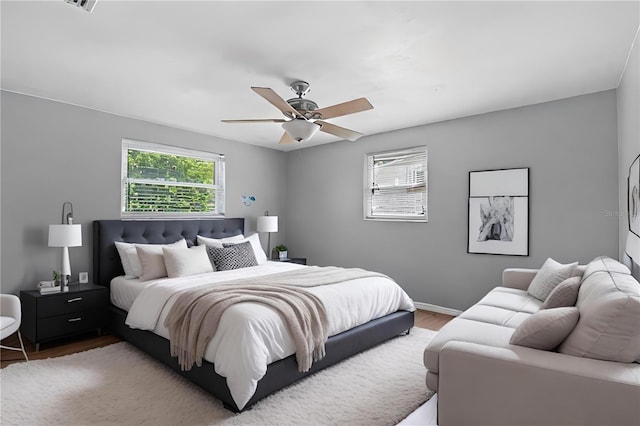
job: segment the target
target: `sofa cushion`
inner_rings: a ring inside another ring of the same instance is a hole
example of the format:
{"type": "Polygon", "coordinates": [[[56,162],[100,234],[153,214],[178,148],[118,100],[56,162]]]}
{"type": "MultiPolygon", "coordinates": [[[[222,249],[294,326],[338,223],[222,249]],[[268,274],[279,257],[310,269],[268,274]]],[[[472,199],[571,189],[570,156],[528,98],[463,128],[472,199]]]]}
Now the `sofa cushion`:
{"type": "Polygon", "coordinates": [[[427,371],[426,378],[426,382],[427,388],[431,390],[432,391],[436,392],[438,391],[439,381],[439,374],[434,373],[430,371],[427,371]]]}
{"type": "Polygon", "coordinates": [[[513,311],[529,313],[534,313],[539,310],[543,302],[529,295],[527,291],[504,287],[497,287],[493,289],[478,302],[478,304],[483,305],[506,309],[513,311]]]}
{"type": "Polygon", "coordinates": [[[579,317],[579,312],[577,307],[560,307],[558,308],[548,309],[542,310],[528,317],[515,331],[509,340],[511,344],[529,347],[536,349],[549,350],[556,348],[569,334],[574,329],[579,317]]]}
{"type": "Polygon", "coordinates": [[[566,279],[573,275],[578,264],[578,261],[570,264],[561,264],[550,258],[547,258],[543,265],[536,275],[533,279],[527,291],[530,295],[542,301],[544,301],[554,288],[566,279]]]}
{"type": "Polygon", "coordinates": [[[581,276],[575,276],[565,280],[553,289],[542,305],[541,310],[554,308],[574,306],[576,303],[581,282],[581,276]]]}
{"type": "Polygon", "coordinates": [[[470,320],[463,318],[457,318],[445,325],[430,342],[425,349],[423,358],[424,364],[428,370],[434,373],[438,373],[439,352],[445,344],[451,341],[461,341],[482,344],[492,346],[503,347],[509,344],[509,340],[515,329],[488,323],[470,320]]]}
{"type": "Polygon", "coordinates": [[[620,362],[632,362],[640,358],[640,284],[628,272],[628,268],[609,258],[596,259],[588,266],[580,288],[576,305],[580,312],[580,318],[575,328],[559,348],[560,352],[571,355],[620,362]]]}
{"type": "Polygon", "coordinates": [[[512,310],[479,304],[476,304],[462,313],[458,318],[462,318],[482,322],[513,328],[516,328],[532,314],[530,313],[520,312],[512,310]]]}

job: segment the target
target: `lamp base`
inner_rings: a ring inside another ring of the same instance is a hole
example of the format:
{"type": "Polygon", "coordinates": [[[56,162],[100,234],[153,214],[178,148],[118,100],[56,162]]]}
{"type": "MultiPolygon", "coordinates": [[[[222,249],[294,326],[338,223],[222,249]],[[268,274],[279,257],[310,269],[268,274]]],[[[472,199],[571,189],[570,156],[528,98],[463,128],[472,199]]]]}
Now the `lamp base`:
{"type": "Polygon", "coordinates": [[[64,275],[64,273],[61,277],[61,292],[68,292],[69,290],[69,275],[64,275]]]}

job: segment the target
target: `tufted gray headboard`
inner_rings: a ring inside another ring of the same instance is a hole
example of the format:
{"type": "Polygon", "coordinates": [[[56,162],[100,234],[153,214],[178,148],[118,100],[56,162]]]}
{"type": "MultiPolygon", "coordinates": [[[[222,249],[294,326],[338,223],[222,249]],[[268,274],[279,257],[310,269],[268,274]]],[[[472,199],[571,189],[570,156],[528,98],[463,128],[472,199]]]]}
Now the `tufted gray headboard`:
{"type": "Polygon", "coordinates": [[[120,258],[115,246],[114,241],[158,244],[171,243],[184,238],[189,246],[196,244],[196,235],[214,238],[221,238],[244,233],[244,218],[225,218],[223,219],[179,220],[99,220],[93,221],[93,280],[96,284],[108,286],[113,278],[124,274],[120,258]]]}

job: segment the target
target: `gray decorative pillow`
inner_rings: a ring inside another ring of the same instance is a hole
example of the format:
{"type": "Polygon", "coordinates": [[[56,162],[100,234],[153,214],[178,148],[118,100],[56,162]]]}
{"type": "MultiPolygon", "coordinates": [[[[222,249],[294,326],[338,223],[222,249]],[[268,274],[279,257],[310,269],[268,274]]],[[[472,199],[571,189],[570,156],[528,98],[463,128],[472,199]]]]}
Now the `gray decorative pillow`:
{"type": "Polygon", "coordinates": [[[212,247],[207,247],[207,252],[211,262],[215,265],[215,269],[219,271],[237,269],[254,266],[258,265],[251,242],[247,241],[239,244],[224,243],[222,248],[212,247]]]}
{"type": "Polygon", "coordinates": [[[582,278],[584,274],[587,269],[587,265],[577,265],[572,276],[582,278]]]}
{"type": "Polygon", "coordinates": [[[532,280],[527,292],[532,296],[544,302],[553,289],[563,281],[573,275],[574,271],[578,264],[578,262],[564,265],[559,263],[552,259],[548,258],[532,280]]]}
{"type": "Polygon", "coordinates": [[[577,300],[581,282],[581,276],[573,276],[573,277],[566,279],[554,288],[544,302],[540,309],[546,309],[575,306],[577,300]]]}
{"type": "Polygon", "coordinates": [[[572,331],[576,325],[580,315],[577,307],[563,307],[559,308],[541,310],[532,315],[522,322],[512,335],[510,341],[511,344],[529,347],[536,349],[549,350],[556,348],[563,342],[572,331]]]}

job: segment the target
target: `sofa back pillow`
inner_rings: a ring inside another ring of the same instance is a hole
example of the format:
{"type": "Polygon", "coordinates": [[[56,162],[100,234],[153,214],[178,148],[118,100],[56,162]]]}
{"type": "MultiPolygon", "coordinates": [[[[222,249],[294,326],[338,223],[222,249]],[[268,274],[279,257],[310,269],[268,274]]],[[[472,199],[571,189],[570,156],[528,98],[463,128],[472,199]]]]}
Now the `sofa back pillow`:
{"type": "Polygon", "coordinates": [[[570,278],[573,274],[579,262],[575,262],[570,264],[561,264],[550,258],[548,258],[544,263],[531,282],[527,290],[528,294],[542,301],[545,301],[547,297],[556,286],[566,279],[570,278]]]}
{"type": "Polygon", "coordinates": [[[580,318],[575,328],[559,348],[560,352],[576,356],[619,362],[634,362],[640,358],[640,284],[630,275],[624,272],[625,266],[610,259],[606,260],[596,259],[589,265],[581,284],[576,305],[580,312],[580,318]]]}

